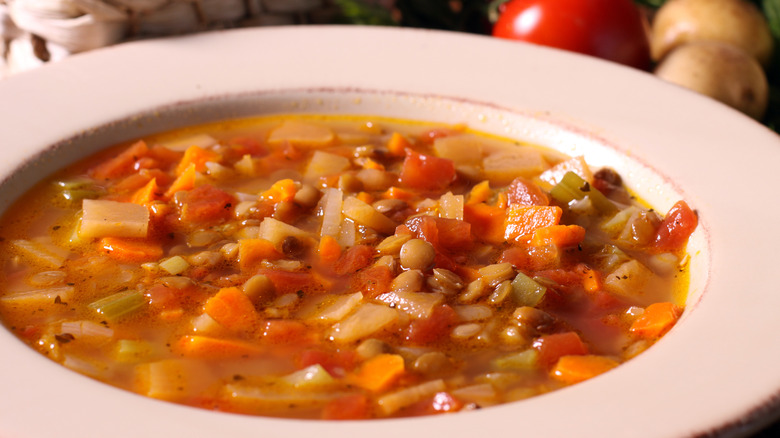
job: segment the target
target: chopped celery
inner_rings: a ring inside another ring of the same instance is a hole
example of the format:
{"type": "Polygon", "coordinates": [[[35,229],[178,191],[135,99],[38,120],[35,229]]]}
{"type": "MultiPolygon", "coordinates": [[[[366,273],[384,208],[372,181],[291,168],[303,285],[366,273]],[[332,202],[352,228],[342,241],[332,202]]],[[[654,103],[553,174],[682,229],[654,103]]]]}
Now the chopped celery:
{"type": "Polygon", "coordinates": [[[137,340],[122,339],[122,340],[117,341],[114,358],[118,361],[124,363],[138,363],[148,358],[152,352],[152,348],[151,344],[145,341],[137,340]]]}
{"type": "Polygon", "coordinates": [[[314,388],[331,385],[336,381],[320,364],[315,364],[287,375],[282,378],[283,381],[297,388],[314,388]]]}
{"type": "Polygon", "coordinates": [[[100,299],[89,304],[88,307],[110,320],[116,320],[122,317],[139,310],[147,304],[146,297],[139,291],[127,290],[100,299]]]}
{"type": "Polygon", "coordinates": [[[492,362],[495,367],[502,369],[509,369],[532,370],[536,369],[538,352],[534,349],[530,348],[529,349],[497,358],[492,362]]]}
{"type": "Polygon", "coordinates": [[[521,272],[518,273],[512,282],[512,290],[515,301],[518,306],[527,306],[534,307],[542,300],[546,292],[547,288],[521,272]]]}
{"type": "Polygon", "coordinates": [[[64,181],[58,181],[54,184],[59,188],[63,200],[65,200],[68,206],[78,206],[83,199],[93,199],[98,197],[105,192],[103,189],[95,185],[94,181],[85,177],[77,177],[73,179],[64,181]]]}
{"type": "Polygon", "coordinates": [[[566,205],[575,200],[581,200],[588,197],[595,208],[602,214],[614,214],[617,210],[617,206],[599,191],[574,172],[567,172],[563,177],[560,182],[553,187],[550,191],[550,195],[557,201],[566,205]]]}

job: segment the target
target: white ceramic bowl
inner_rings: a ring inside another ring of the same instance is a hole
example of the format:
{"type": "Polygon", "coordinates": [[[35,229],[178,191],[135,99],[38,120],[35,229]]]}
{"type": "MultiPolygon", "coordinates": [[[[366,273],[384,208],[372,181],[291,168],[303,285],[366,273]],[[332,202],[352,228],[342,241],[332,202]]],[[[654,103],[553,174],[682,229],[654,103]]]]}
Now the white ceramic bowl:
{"type": "Polygon", "coordinates": [[[22,344],[6,330],[0,328],[0,437],[18,438],[110,436],[115,437],[189,437],[241,436],[330,437],[359,436],[386,437],[435,435],[453,437],[500,436],[588,436],[675,437],[714,434],[741,435],[774,419],[780,386],[780,350],[773,339],[780,331],[780,294],[776,290],[776,255],[780,245],[780,207],[776,202],[780,138],[757,123],[715,102],[663,83],[648,74],[590,58],[491,38],[432,31],[350,27],[296,27],[222,32],[128,44],[81,55],[0,82],[1,205],[7,205],[41,177],[104,146],[157,131],[222,118],[273,112],[359,113],[438,121],[465,122],[476,129],[550,146],[571,154],[584,154],[592,165],[616,167],[635,191],[663,211],[681,197],[700,212],[700,227],[691,240],[692,276],[690,297],[684,317],[664,339],[634,360],[590,381],[528,400],[471,412],[415,419],[338,422],[269,419],[205,411],[148,399],[101,384],[56,365],[22,344]]]}

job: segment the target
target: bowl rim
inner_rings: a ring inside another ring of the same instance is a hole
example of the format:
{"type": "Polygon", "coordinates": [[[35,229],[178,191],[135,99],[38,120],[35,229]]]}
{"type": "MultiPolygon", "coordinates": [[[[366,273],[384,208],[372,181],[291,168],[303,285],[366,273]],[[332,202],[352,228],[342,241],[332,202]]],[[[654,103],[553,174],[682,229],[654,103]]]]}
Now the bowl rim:
{"type": "MultiPolygon", "coordinates": [[[[746,306],[757,321],[739,313],[732,322],[740,324],[740,333],[756,337],[780,327],[780,322],[770,320],[770,310],[780,299],[755,292],[769,287],[768,249],[780,241],[780,236],[768,235],[758,242],[762,222],[734,214],[734,206],[765,218],[780,218],[780,209],[770,206],[755,207],[755,198],[731,200],[741,192],[771,184],[771,158],[780,158],[780,139],[761,125],[723,106],[658,81],[650,75],[589,58],[528,45],[438,31],[331,26],[295,27],[237,30],[127,44],[72,57],[55,64],[0,82],[0,113],[10,115],[0,120],[0,128],[14,148],[0,166],[0,174],[6,175],[27,161],[24,151],[37,150],[95,135],[123,120],[134,123],[206,102],[247,96],[247,90],[281,96],[304,92],[325,95],[330,92],[406,99],[404,108],[455,113],[473,106],[560,127],[561,131],[628,156],[635,165],[659,173],[663,190],[692,200],[702,213],[704,247],[709,285],[671,334],[638,358],[597,379],[530,400],[442,418],[329,423],[247,418],[230,414],[207,413],[127,394],[56,367],[11,339],[7,330],[0,331],[0,343],[13,351],[15,357],[29,359],[29,370],[5,360],[0,365],[0,388],[5,394],[29,384],[35,371],[48,373],[42,380],[61,389],[89,388],[93,405],[107,415],[117,398],[141,414],[163,413],[176,419],[155,424],[157,432],[180,433],[181,422],[199,427],[194,436],[228,430],[239,433],[258,427],[283,427],[292,433],[317,433],[325,436],[370,430],[378,436],[411,432],[420,427],[436,427],[460,437],[467,431],[500,431],[515,416],[524,415],[523,425],[531,432],[598,436],[625,432],[635,436],[671,436],[744,433],[775,418],[780,390],[780,371],[756,370],[741,388],[736,384],[752,361],[780,361],[780,351],[752,351],[737,334],[718,325],[736,297],[729,289],[739,286],[749,289],[746,298],[758,300],[746,306]],[[721,149],[739,140],[750,144],[751,153],[768,156],[756,164],[742,156],[712,157],[706,169],[691,166],[701,152],[683,149],[687,142],[700,141],[721,149]],[[416,77],[413,72],[385,71],[383,62],[400,58],[438,75],[451,74],[438,81],[416,77]],[[275,50],[264,52],[264,60],[281,66],[279,72],[246,65],[244,50],[273,43],[275,50]],[[670,401],[658,389],[634,406],[627,406],[626,388],[652,391],[654,385],[678,391],[670,401]],[[119,88],[115,78],[138,62],[158,62],[156,71],[141,71],[119,88]],[[714,382],[726,378],[721,387],[731,396],[727,403],[701,395],[714,382]],[[480,68],[494,72],[495,81],[464,89],[463,81],[480,77],[480,68]],[[228,85],[222,68],[201,65],[203,52],[211,55],[231,72],[228,85]],[[737,260],[759,270],[747,279],[732,271],[737,260]],[[666,423],[636,431],[652,410],[666,423]],[[734,176],[728,189],[712,193],[728,169],[734,176]],[[621,414],[632,423],[599,424],[611,418],[602,411],[621,414]],[[734,358],[715,355],[716,346],[744,355],[734,358]],[[737,226],[737,237],[751,240],[752,246],[725,238],[737,226]],[[512,83],[514,71],[522,71],[529,84],[512,83]],[[550,413],[563,411],[571,421],[551,421],[550,413]],[[318,66],[317,78],[301,73],[310,63],[318,66]],[[91,109],[85,113],[68,111],[74,101],[91,109]],[[49,129],[31,130],[36,117],[45,121],[49,129]],[[630,381],[640,367],[648,381],[630,381]],[[698,368],[717,358],[721,369],[698,368]],[[181,73],[200,65],[202,70],[182,78],[181,73]],[[560,69],[575,69],[579,76],[569,77],[560,69]],[[307,54],[306,61],[284,53],[307,54]],[[691,345],[705,347],[691,356],[691,345]],[[702,338],[703,333],[717,335],[717,339],[702,338]],[[175,50],[177,57],[159,58],[175,50]],[[153,83],[161,78],[179,82],[153,83]],[[707,121],[689,119],[695,113],[707,121]],[[347,55],[340,47],[356,49],[347,55]],[[355,66],[354,57],[365,62],[355,66]],[[351,68],[333,64],[334,59],[351,68]],[[265,73],[260,80],[251,74],[265,73]]],[[[47,407],[60,409],[51,423],[30,423],[29,407],[44,389],[34,388],[25,394],[0,401],[0,425],[8,424],[10,434],[33,437],[57,427],[60,436],[83,434],[87,416],[79,418],[65,416],[67,404],[46,402],[47,407]]],[[[155,431],[123,420],[118,435],[137,436],[155,431]]],[[[109,422],[92,419],[94,427],[111,427],[109,422]]],[[[18,184],[14,179],[3,182],[2,187],[18,184]]],[[[43,167],[38,159],[32,171],[43,167]]]]}

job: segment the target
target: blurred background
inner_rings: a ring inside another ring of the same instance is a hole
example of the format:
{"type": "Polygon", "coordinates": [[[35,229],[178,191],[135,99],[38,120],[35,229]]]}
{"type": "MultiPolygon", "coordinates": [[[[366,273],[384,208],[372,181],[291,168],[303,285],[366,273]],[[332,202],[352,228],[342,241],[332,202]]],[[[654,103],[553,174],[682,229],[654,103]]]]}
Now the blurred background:
{"type": "Polygon", "coordinates": [[[83,52],[128,41],[240,27],[296,25],[348,24],[413,27],[480,34],[531,42],[595,56],[651,72],[663,79],[707,95],[741,111],[778,132],[780,126],[780,0],[0,0],[0,79],[83,52]]]}

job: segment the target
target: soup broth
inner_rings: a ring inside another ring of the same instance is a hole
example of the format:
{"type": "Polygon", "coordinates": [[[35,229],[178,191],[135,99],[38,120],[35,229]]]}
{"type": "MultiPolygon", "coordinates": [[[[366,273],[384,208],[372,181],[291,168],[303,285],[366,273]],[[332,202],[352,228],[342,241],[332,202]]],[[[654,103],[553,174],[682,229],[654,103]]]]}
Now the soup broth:
{"type": "Polygon", "coordinates": [[[215,410],[265,416],[329,419],[359,419],[416,416],[473,409],[529,398],[598,376],[641,353],[672,328],[683,310],[687,283],[685,245],[697,222],[695,213],[681,200],[664,216],[634,199],[614,169],[590,169],[584,157],[568,157],[551,150],[478,133],[464,127],[375,118],[335,116],[276,116],[215,123],[165,133],[117,146],[81,162],[44,181],[9,208],[1,222],[0,315],[6,327],[27,344],[55,362],[103,382],[150,397],[215,410]]]}

